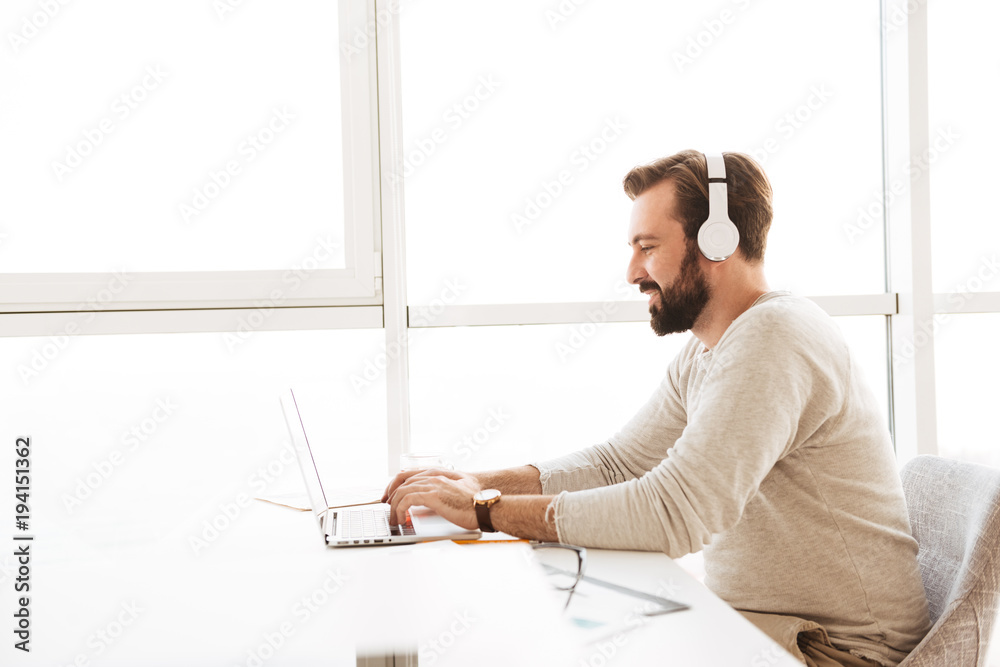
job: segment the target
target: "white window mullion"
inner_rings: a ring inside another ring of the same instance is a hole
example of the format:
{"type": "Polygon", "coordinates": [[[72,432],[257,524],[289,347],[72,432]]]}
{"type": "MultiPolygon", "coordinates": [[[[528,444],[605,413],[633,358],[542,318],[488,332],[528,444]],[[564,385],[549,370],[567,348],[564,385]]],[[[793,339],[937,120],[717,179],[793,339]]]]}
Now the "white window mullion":
{"type": "Polygon", "coordinates": [[[935,309],[936,313],[949,315],[963,313],[1000,313],[1000,292],[968,292],[939,293],[934,295],[935,309]]]}
{"type": "MultiPolygon", "coordinates": [[[[151,272],[137,273],[126,270],[109,273],[0,274],[0,312],[44,312],[101,310],[147,310],[187,308],[321,306],[352,305],[378,305],[379,297],[374,291],[374,276],[359,277],[355,269],[315,269],[313,253],[325,253],[319,242],[313,250],[304,253],[302,259],[287,269],[274,271],[176,272],[151,272]]],[[[367,254],[370,265],[372,252],[367,254]]]]}
{"type": "Polygon", "coordinates": [[[290,331],[382,328],[382,310],[377,306],[345,307],[276,308],[272,310],[257,308],[197,309],[83,312],[51,312],[0,314],[0,329],[5,337],[40,337],[46,340],[39,349],[61,349],[67,342],[69,336],[90,335],[103,335],[219,332],[227,335],[223,340],[228,349],[237,349],[257,331],[290,331]]]}
{"type": "Polygon", "coordinates": [[[382,236],[381,240],[384,310],[386,378],[387,382],[388,474],[398,472],[399,455],[410,450],[410,393],[408,344],[409,336],[407,313],[403,187],[400,179],[392,179],[387,175],[402,173],[403,156],[402,111],[399,46],[398,2],[372,2],[370,22],[377,27],[377,55],[379,163],[379,186],[382,236]]]}
{"type": "MultiPolygon", "coordinates": [[[[598,302],[530,303],[522,304],[452,304],[443,310],[436,306],[409,306],[411,327],[493,326],[506,325],[591,323],[595,325],[607,322],[649,322],[648,304],[644,301],[604,301],[598,302]]],[[[894,315],[897,311],[896,294],[889,293],[868,295],[833,295],[809,297],[826,312],[832,316],[894,315]]]]}
{"type": "Polygon", "coordinates": [[[373,80],[376,72],[374,40],[364,47],[345,52],[339,46],[351,44],[357,34],[365,34],[373,18],[370,1],[341,2],[338,54],[342,69],[342,143],[344,150],[345,247],[348,266],[353,268],[360,284],[366,286],[365,296],[375,296],[374,278],[378,272],[374,265],[374,250],[379,234],[377,222],[378,200],[374,181],[378,173],[373,154],[378,130],[377,83],[373,80]]]}
{"type": "MultiPolygon", "coordinates": [[[[887,205],[890,257],[890,289],[899,294],[899,314],[890,318],[894,429],[897,455],[901,463],[919,454],[936,454],[938,450],[934,348],[935,314],[931,272],[932,246],[930,212],[930,173],[925,168],[902,183],[905,191],[887,205]]],[[[912,163],[917,156],[925,155],[930,143],[927,8],[926,4],[907,5],[903,0],[886,0],[883,16],[908,16],[907,28],[889,31],[889,21],[883,21],[883,38],[886,44],[887,160],[890,170],[912,163]]]]}

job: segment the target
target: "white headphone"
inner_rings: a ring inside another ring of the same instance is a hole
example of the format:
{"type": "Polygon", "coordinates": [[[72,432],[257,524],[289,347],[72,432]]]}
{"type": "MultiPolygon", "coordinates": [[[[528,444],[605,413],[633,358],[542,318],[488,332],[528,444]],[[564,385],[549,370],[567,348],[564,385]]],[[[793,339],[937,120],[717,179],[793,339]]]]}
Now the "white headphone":
{"type": "Polygon", "coordinates": [[[739,242],[739,231],[728,215],[728,197],[724,157],[720,154],[706,157],[708,175],[709,207],[708,217],[702,224],[698,233],[698,243],[700,251],[709,260],[719,262],[728,259],[737,249],[739,242]]]}

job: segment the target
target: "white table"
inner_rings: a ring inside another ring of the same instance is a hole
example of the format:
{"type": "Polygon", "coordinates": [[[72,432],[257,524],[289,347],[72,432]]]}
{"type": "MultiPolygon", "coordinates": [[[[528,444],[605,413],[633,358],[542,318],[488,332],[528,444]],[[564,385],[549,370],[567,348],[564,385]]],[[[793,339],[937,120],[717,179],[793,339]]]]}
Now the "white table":
{"type": "MultiPolygon", "coordinates": [[[[524,600],[525,591],[494,589],[496,608],[490,611],[490,604],[478,605],[472,615],[478,620],[473,627],[455,626],[464,633],[451,639],[443,622],[439,636],[430,631],[410,641],[410,652],[405,640],[394,644],[372,644],[360,652],[377,659],[357,662],[366,667],[394,663],[377,661],[379,654],[397,655],[396,665],[413,665],[412,654],[433,659],[418,664],[452,665],[533,664],[601,667],[608,664],[631,665],[642,664],[796,666],[801,664],[666,556],[656,553],[587,549],[587,576],[683,602],[691,609],[658,616],[643,616],[640,611],[650,607],[639,600],[583,584],[581,590],[596,595],[589,609],[608,601],[615,606],[600,616],[613,620],[609,626],[584,632],[567,626],[567,618],[587,616],[577,593],[564,614],[561,594],[550,616],[530,607],[545,604],[539,599],[524,600]],[[447,638],[455,647],[436,651],[434,639],[447,638]]],[[[522,545],[473,545],[461,547],[461,556],[468,561],[462,568],[441,569],[438,575],[444,578],[478,577],[478,561],[486,559],[489,552],[527,548],[522,545]]],[[[447,595],[423,611],[447,620],[450,606],[453,618],[460,618],[458,611],[473,604],[464,596],[449,600],[447,595]]],[[[412,598],[399,605],[410,614],[422,609],[412,598]]],[[[517,586],[500,571],[487,569],[487,575],[517,586]]],[[[526,577],[535,573],[518,573],[526,577]]]]}
{"type": "MultiPolygon", "coordinates": [[[[589,550],[588,574],[628,586],[669,595],[692,606],[690,610],[655,618],[616,641],[585,644],[561,614],[560,605],[535,564],[524,558],[525,544],[460,546],[452,544],[326,550],[311,515],[253,501],[203,549],[195,552],[189,523],[169,524],[170,505],[153,502],[130,524],[121,517],[80,517],[39,524],[33,554],[32,652],[29,656],[6,646],[1,649],[4,665],[132,665],[155,664],[216,665],[354,665],[356,646],[364,656],[418,649],[425,665],[495,664],[604,665],[612,652],[616,664],[781,665],[799,664],[669,559],[659,554],[589,550]]],[[[10,620],[13,603],[5,592],[2,613],[10,620]]]]}

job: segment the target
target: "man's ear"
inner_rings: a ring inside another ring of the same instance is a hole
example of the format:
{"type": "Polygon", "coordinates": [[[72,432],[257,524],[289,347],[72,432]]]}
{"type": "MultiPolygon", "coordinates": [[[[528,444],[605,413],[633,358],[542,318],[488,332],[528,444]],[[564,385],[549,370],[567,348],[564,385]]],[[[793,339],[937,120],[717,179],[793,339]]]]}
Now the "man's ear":
{"type": "Polygon", "coordinates": [[[710,260],[699,252],[698,256],[699,260],[699,266],[706,275],[715,276],[720,270],[723,267],[736,257],[735,254],[726,260],[719,262],[710,260]]]}

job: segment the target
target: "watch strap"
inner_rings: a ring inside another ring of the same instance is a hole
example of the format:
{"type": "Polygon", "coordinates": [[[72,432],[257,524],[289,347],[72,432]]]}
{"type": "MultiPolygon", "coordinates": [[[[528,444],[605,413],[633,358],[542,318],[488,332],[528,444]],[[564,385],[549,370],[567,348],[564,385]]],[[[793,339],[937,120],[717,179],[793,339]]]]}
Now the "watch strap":
{"type": "Polygon", "coordinates": [[[490,506],[496,502],[487,503],[475,502],[475,510],[480,530],[484,532],[496,532],[492,524],[490,516],[490,506]]]}

